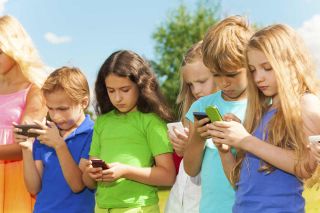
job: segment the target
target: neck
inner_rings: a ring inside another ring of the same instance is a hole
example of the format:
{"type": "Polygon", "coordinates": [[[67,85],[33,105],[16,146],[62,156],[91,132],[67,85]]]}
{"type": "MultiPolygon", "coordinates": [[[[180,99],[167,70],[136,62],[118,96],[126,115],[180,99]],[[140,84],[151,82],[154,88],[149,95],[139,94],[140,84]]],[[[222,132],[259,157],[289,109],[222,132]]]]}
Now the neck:
{"type": "Polygon", "coordinates": [[[239,101],[244,99],[247,98],[247,89],[245,89],[236,97],[232,97],[226,96],[222,91],[222,95],[221,93],[223,99],[227,101],[239,101]]]}
{"type": "Polygon", "coordinates": [[[27,81],[27,79],[23,74],[21,70],[17,64],[16,64],[8,71],[2,74],[0,74],[0,84],[4,84],[9,85],[23,82],[27,81]]]}

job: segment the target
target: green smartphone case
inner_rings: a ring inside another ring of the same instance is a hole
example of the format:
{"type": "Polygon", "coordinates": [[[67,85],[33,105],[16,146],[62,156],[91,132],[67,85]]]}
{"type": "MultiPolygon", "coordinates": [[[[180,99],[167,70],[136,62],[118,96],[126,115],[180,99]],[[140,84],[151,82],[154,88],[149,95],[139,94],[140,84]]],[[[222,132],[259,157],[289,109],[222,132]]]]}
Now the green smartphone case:
{"type": "Polygon", "coordinates": [[[219,112],[218,108],[215,106],[209,106],[205,109],[207,116],[208,114],[209,119],[210,117],[211,122],[218,121],[222,121],[222,117],[220,113],[219,112]]]}

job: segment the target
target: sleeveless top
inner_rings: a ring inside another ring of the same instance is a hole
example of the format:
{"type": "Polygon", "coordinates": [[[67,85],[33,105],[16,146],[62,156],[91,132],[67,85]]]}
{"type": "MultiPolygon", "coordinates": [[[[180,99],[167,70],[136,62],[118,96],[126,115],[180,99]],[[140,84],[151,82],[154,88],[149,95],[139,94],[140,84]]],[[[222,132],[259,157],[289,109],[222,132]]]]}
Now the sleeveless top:
{"type": "MultiPolygon", "coordinates": [[[[241,167],[239,183],[237,183],[236,200],[233,209],[234,213],[250,212],[269,213],[279,213],[283,212],[290,213],[299,213],[304,212],[305,203],[302,196],[303,186],[301,181],[297,177],[282,170],[275,168],[275,170],[269,174],[265,172],[260,172],[259,169],[261,165],[261,159],[251,153],[247,153],[241,167]]],[[[277,110],[273,109],[265,113],[260,124],[253,134],[256,137],[262,140],[266,141],[267,137],[266,133],[267,125],[277,110]]]]}
{"type": "Polygon", "coordinates": [[[28,87],[22,90],[9,94],[4,95],[0,95],[0,145],[9,144],[13,143],[13,129],[12,122],[20,123],[21,117],[26,105],[26,99],[28,92],[31,87],[31,85],[28,86],[28,87]]]}

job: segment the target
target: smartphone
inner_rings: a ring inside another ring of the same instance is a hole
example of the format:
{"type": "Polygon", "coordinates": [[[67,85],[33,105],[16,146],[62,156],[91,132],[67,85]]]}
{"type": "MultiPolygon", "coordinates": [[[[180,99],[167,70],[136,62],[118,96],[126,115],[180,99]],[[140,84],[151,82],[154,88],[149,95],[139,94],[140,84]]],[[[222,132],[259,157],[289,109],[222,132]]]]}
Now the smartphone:
{"type": "Polygon", "coordinates": [[[206,111],[206,113],[210,119],[211,121],[212,122],[217,121],[221,121],[223,120],[221,115],[217,107],[215,106],[208,106],[205,111],[206,111]]]}
{"type": "MultiPolygon", "coordinates": [[[[199,121],[200,120],[208,117],[208,115],[204,112],[193,112],[194,117],[199,121]]],[[[204,124],[205,125],[210,123],[210,122],[210,121],[204,124]]]]}
{"type": "Polygon", "coordinates": [[[173,129],[175,128],[179,131],[183,133],[184,133],[184,127],[182,123],[183,122],[174,122],[172,123],[167,123],[167,127],[170,133],[170,134],[175,135],[175,133],[173,129]]]}
{"type": "Polygon", "coordinates": [[[94,168],[98,168],[100,167],[104,170],[109,169],[109,166],[105,163],[106,162],[100,159],[91,159],[92,165],[94,168]]]}
{"type": "Polygon", "coordinates": [[[18,132],[17,134],[22,135],[29,137],[37,137],[40,135],[36,133],[29,133],[28,130],[31,129],[42,129],[39,125],[35,124],[21,124],[19,125],[12,125],[16,128],[18,128],[22,130],[22,132],[18,132]]]}
{"type": "Polygon", "coordinates": [[[315,135],[307,137],[309,138],[309,142],[312,143],[320,144],[320,135],[315,135]]]}

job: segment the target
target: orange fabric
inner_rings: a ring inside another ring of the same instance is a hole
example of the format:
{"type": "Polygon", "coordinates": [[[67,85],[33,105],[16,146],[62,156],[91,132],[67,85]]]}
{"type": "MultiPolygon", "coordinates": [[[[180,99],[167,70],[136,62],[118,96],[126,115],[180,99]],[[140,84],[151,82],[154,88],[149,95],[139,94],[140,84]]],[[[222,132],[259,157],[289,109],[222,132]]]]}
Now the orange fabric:
{"type": "Polygon", "coordinates": [[[35,200],[28,192],[25,186],[23,178],[23,166],[22,161],[7,162],[1,161],[0,164],[0,213],[30,213],[33,211],[33,207],[35,202],[35,200]]]}

